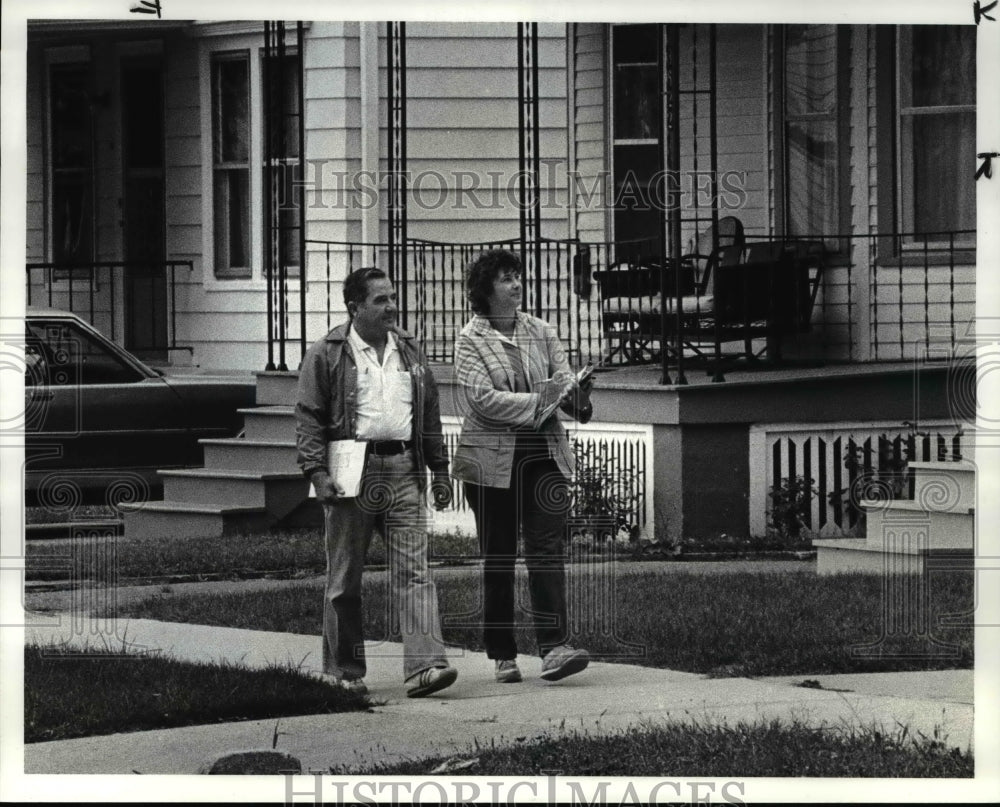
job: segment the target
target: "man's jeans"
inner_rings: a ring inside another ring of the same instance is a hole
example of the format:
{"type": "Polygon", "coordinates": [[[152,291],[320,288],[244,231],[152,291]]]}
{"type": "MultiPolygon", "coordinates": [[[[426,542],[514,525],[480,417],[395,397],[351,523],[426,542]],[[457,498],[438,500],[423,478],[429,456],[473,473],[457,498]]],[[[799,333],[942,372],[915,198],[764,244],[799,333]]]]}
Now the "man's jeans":
{"type": "Polygon", "coordinates": [[[324,506],[327,566],[323,629],[323,670],[346,679],[365,677],[366,669],[362,623],[362,574],[365,557],[375,528],[385,537],[389,562],[390,600],[397,604],[404,651],[404,679],[430,667],[448,665],[441,633],[436,590],[430,576],[427,553],[428,510],[419,484],[412,451],[392,456],[369,456],[360,496],[324,506]]]}

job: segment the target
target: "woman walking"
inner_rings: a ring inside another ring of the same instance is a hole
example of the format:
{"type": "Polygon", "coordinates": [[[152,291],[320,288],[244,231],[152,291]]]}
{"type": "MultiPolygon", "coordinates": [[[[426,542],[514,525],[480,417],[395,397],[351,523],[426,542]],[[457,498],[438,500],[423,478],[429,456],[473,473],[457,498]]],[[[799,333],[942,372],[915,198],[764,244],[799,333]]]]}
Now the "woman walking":
{"type": "Polygon", "coordinates": [[[553,681],[584,670],[590,660],[587,651],[569,646],[563,545],[569,504],[568,480],[573,473],[573,459],[564,428],[554,411],[559,408],[585,424],[592,415],[589,378],[578,385],[554,328],[542,320],[522,312],[521,262],[516,255],[503,249],[482,253],[467,269],[466,292],[475,315],[462,329],[456,344],[455,364],[458,404],[465,421],[452,463],[452,475],[464,483],[465,495],[474,514],[484,563],[484,640],[488,657],[494,660],[496,681],[513,683],[521,680],[514,631],[515,565],[518,533],[521,528],[533,619],[542,666],[541,678],[553,681]]]}

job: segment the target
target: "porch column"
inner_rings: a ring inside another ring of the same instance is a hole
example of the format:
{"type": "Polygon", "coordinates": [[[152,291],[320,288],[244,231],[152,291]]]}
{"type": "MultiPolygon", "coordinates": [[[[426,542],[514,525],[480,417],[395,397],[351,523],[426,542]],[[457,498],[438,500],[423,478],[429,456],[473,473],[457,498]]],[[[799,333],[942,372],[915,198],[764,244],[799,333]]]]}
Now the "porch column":
{"type": "MultiPolygon", "coordinates": [[[[379,22],[363,21],[359,25],[361,79],[360,84],[361,124],[361,172],[367,176],[376,176],[380,166],[379,138],[380,126],[379,113],[380,95],[379,72],[379,22]]],[[[367,243],[377,243],[380,239],[380,204],[361,209],[361,241],[367,243]]]]}
{"type": "Polygon", "coordinates": [[[539,138],[538,55],[537,22],[524,23],[518,22],[519,143],[519,197],[520,243],[525,279],[523,294],[527,304],[529,284],[533,283],[534,311],[536,316],[542,317],[542,288],[539,177],[539,138]]]}
{"type": "Polygon", "coordinates": [[[405,330],[408,326],[408,300],[406,271],[407,225],[407,196],[406,97],[406,43],[404,22],[388,22],[387,27],[389,155],[388,250],[388,274],[399,290],[401,323],[405,330]]]}

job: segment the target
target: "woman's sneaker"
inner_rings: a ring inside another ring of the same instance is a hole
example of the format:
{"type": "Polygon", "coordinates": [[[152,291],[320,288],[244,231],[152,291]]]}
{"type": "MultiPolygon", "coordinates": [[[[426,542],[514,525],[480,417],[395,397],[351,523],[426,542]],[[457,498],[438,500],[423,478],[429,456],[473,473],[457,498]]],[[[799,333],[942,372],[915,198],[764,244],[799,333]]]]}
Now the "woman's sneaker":
{"type": "Polygon", "coordinates": [[[562,645],[554,648],[543,658],[541,678],[550,681],[556,681],[584,670],[589,662],[589,654],[586,650],[576,649],[568,645],[562,645]]]}
{"type": "Polygon", "coordinates": [[[522,675],[515,660],[513,659],[501,659],[496,661],[495,668],[495,677],[497,682],[502,683],[514,683],[522,681],[522,675]]]}

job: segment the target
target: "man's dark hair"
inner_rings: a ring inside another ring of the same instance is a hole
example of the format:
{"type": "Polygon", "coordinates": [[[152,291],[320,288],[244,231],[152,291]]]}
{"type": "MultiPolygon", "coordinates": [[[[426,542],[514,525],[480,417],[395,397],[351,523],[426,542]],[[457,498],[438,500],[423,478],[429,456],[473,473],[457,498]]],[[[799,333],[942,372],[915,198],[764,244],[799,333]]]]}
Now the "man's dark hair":
{"type": "Polygon", "coordinates": [[[363,267],[348,274],[343,283],[343,296],[346,307],[350,316],[353,316],[349,304],[352,302],[360,304],[366,300],[368,295],[368,282],[372,280],[387,278],[387,274],[382,270],[376,267],[363,267]]]}
{"type": "Polygon", "coordinates": [[[500,274],[506,271],[522,272],[522,264],[517,255],[509,250],[495,249],[480,254],[469,266],[466,271],[466,291],[470,306],[475,313],[485,315],[490,314],[488,299],[493,290],[494,282],[500,274]]]}

